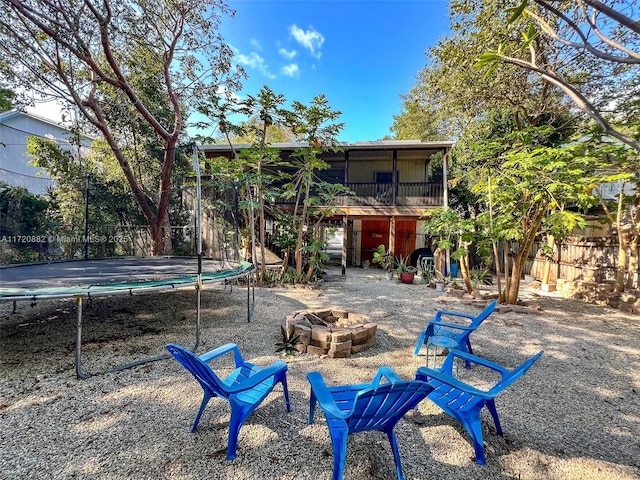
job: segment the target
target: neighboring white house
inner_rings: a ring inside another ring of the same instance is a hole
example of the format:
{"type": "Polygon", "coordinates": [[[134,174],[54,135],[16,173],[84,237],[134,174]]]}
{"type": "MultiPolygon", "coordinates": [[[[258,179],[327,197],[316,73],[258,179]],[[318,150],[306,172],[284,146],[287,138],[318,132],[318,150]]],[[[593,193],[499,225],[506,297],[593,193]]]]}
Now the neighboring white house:
{"type": "MultiPolygon", "coordinates": [[[[78,152],[78,146],[70,142],[71,134],[69,129],[52,121],[36,115],[15,110],[0,113],[0,181],[15,186],[21,186],[33,193],[41,195],[46,193],[54,185],[54,181],[45,175],[42,169],[29,164],[31,158],[27,153],[27,140],[29,136],[35,136],[55,141],[64,150],[78,152]]],[[[91,137],[82,137],[81,142],[81,154],[85,156],[92,142],[91,137]]]]}

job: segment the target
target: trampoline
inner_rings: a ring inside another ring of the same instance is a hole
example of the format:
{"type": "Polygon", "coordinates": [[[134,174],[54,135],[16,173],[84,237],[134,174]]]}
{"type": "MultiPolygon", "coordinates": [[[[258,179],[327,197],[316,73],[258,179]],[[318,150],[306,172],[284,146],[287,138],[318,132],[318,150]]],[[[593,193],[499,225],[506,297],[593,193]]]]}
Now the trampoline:
{"type": "MultiPolygon", "coordinates": [[[[17,301],[32,301],[60,298],[75,298],[77,308],[75,364],[77,377],[84,378],[91,376],[82,371],[81,357],[82,337],[82,310],[83,300],[89,300],[93,297],[113,295],[133,294],[139,292],[159,291],[194,286],[197,293],[197,312],[195,349],[199,346],[200,324],[200,294],[205,284],[222,283],[241,278],[247,278],[247,320],[250,321],[254,299],[252,295],[254,265],[247,262],[232,262],[193,257],[121,257],[107,259],[60,261],[44,263],[10,265],[0,267],[0,301],[13,301],[15,306],[17,301]]],[[[145,359],[109,370],[113,372],[169,357],[163,356],[145,359]]]]}

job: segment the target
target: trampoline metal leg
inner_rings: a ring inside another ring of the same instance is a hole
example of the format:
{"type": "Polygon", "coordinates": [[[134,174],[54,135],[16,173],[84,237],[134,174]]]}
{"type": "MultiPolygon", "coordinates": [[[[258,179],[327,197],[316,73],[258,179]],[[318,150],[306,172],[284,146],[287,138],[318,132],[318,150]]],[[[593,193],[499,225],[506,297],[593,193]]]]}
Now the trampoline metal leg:
{"type": "Polygon", "coordinates": [[[77,309],[76,336],[75,366],[77,377],[83,379],[89,378],[91,376],[86,374],[82,372],[81,357],[82,333],[82,296],[76,297],[77,309]]]}
{"type": "Polygon", "coordinates": [[[255,280],[254,275],[250,273],[247,277],[247,322],[249,323],[252,319],[255,301],[255,280]]]}
{"type": "Polygon", "coordinates": [[[195,344],[192,350],[194,353],[199,346],[200,342],[200,336],[201,314],[201,293],[202,283],[196,285],[196,310],[197,308],[196,315],[196,335],[195,344]]]}

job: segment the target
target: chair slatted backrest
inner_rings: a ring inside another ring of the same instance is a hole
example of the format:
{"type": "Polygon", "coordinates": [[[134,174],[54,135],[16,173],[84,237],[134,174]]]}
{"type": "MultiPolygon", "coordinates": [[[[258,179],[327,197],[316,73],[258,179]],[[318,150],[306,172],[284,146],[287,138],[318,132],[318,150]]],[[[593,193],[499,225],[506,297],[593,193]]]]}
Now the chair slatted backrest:
{"type": "MultiPolygon", "coordinates": [[[[386,383],[373,388],[364,390],[358,393],[352,404],[352,414],[347,420],[349,431],[353,433],[369,430],[385,430],[388,426],[392,426],[409,410],[413,408],[431,392],[432,388],[424,382],[414,381],[402,381],[391,383],[386,383]]],[[[340,402],[336,398],[336,402],[340,407],[340,402]]]]}
{"type": "Polygon", "coordinates": [[[174,344],[170,344],[165,347],[176,359],[181,365],[193,375],[203,388],[210,393],[228,399],[229,395],[226,390],[226,386],[219,378],[207,363],[203,361],[193,352],[179,345],[174,344]]]}
{"type": "Polygon", "coordinates": [[[432,380],[428,383],[433,386],[435,390],[428,396],[438,405],[444,404],[453,411],[464,410],[473,407],[476,403],[485,401],[482,397],[476,396],[465,392],[455,387],[442,383],[437,380],[432,380]]]}
{"type": "Polygon", "coordinates": [[[452,328],[435,324],[433,327],[433,335],[438,336],[451,338],[457,341],[464,334],[466,336],[467,332],[461,332],[460,330],[452,329],[452,328]]]}

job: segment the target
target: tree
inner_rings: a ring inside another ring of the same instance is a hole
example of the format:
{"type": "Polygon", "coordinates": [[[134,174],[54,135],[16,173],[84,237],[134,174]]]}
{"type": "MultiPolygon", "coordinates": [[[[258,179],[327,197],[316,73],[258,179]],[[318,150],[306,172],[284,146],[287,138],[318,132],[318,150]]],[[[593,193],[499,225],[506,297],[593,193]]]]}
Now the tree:
{"type": "MultiPolygon", "coordinates": [[[[7,111],[13,108],[13,100],[15,96],[14,92],[9,88],[2,85],[2,81],[0,80],[0,113],[7,111]]],[[[4,59],[0,59],[0,79],[5,78],[9,69],[9,65],[4,59]]]]}
{"type": "MultiPolygon", "coordinates": [[[[218,173],[233,175],[242,186],[247,223],[251,223],[253,209],[257,208],[261,254],[265,259],[266,229],[266,210],[267,206],[275,220],[272,240],[286,252],[282,268],[285,273],[292,249],[296,270],[297,281],[308,282],[316,269],[322,262],[322,242],[318,241],[318,230],[320,223],[327,215],[331,216],[336,210],[336,198],[353,193],[344,186],[325,182],[318,178],[317,171],[330,168],[320,157],[321,152],[338,149],[337,135],[343,125],[334,121],[342,114],[331,109],[324,95],[316,96],[308,106],[298,101],[292,102],[291,108],[284,108],[285,98],[264,86],[255,98],[251,96],[241,102],[222,102],[218,97],[211,97],[202,102],[199,108],[200,113],[209,116],[221,126],[221,130],[233,152],[233,159],[218,158],[210,162],[218,173]],[[281,158],[279,150],[270,147],[273,132],[279,136],[283,131],[301,143],[288,158],[281,158]],[[279,197],[294,200],[294,206],[291,212],[283,210],[273,201],[279,197]],[[252,140],[251,146],[236,152],[233,139],[245,138],[252,140]],[[228,119],[237,114],[248,116],[250,120],[236,125],[228,119]]],[[[260,278],[265,280],[266,266],[263,262],[260,278]]]]}
{"type": "MultiPolygon", "coordinates": [[[[255,198],[257,198],[259,207],[259,232],[261,255],[261,267],[260,278],[264,281],[266,274],[266,252],[265,248],[266,236],[265,191],[270,179],[264,172],[264,167],[277,165],[280,161],[278,152],[271,150],[267,150],[269,143],[267,136],[267,131],[281,115],[283,104],[285,100],[283,95],[276,94],[265,85],[259,93],[256,99],[248,98],[249,107],[258,108],[258,113],[261,124],[249,125],[249,131],[253,130],[257,149],[253,149],[255,162],[256,182],[255,198]]],[[[246,152],[251,155],[251,149],[246,152]]],[[[258,253],[254,251],[254,256],[258,253]]]]}
{"type": "MultiPolygon", "coordinates": [[[[495,160],[494,152],[487,148],[487,144],[479,151],[473,146],[487,138],[495,138],[510,131],[549,124],[554,125],[556,134],[567,138],[576,128],[575,116],[569,114],[568,102],[544,80],[537,77],[524,75],[518,67],[505,64],[493,70],[490,76],[475,68],[477,57],[490,48],[496,48],[500,45],[511,45],[515,48],[522,43],[518,33],[509,28],[503,2],[494,0],[452,0],[449,5],[452,19],[450,35],[440,39],[437,45],[427,50],[427,64],[420,72],[415,84],[403,99],[403,112],[394,118],[393,128],[400,138],[419,138],[426,140],[455,137],[458,141],[449,158],[449,205],[464,215],[477,216],[483,208],[482,199],[471,191],[476,180],[473,174],[477,165],[495,160]]],[[[554,45],[545,45],[547,55],[554,56],[554,45]]]]}
{"type": "MultiPolygon", "coordinates": [[[[316,171],[329,168],[328,164],[320,158],[320,153],[331,150],[337,151],[337,137],[344,124],[336,122],[342,112],[332,110],[325,95],[315,96],[308,106],[297,101],[293,102],[291,110],[285,113],[286,120],[298,138],[307,143],[308,147],[298,147],[292,154],[292,166],[296,169],[292,181],[285,186],[284,196],[295,199],[293,214],[297,237],[294,255],[297,275],[302,277],[305,229],[316,234],[316,228],[323,217],[331,212],[331,207],[339,195],[344,195],[349,190],[340,185],[321,181],[316,177],[316,171]],[[316,207],[322,204],[329,207],[320,212],[316,207]],[[314,225],[309,221],[315,219],[314,225]]],[[[305,283],[311,278],[316,257],[312,256],[312,261],[307,272],[305,283]]],[[[313,240],[309,244],[315,244],[313,240]]]]}
{"type": "MultiPolygon", "coordinates": [[[[235,164],[233,170],[242,175],[244,201],[248,206],[247,223],[254,225],[253,213],[257,206],[259,246],[251,245],[254,258],[257,254],[256,248],[260,248],[260,259],[266,259],[266,225],[265,202],[272,185],[286,176],[278,168],[286,164],[280,158],[278,150],[270,148],[273,134],[279,141],[287,130],[284,124],[284,111],[283,106],[285,99],[283,95],[276,94],[265,84],[256,97],[250,95],[242,102],[226,102],[221,104],[219,97],[207,98],[200,102],[198,111],[218,123],[221,133],[233,151],[235,164]],[[235,114],[247,115],[250,119],[235,126],[228,118],[235,114]],[[234,143],[249,143],[250,147],[236,153],[234,143]]],[[[266,261],[262,261],[258,279],[264,282],[266,275],[266,261]]],[[[207,123],[199,122],[198,127],[204,127],[207,123]]],[[[227,162],[226,158],[219,161],[227,162]]]]}
{"type": "MultiPolygon", "coordinates": [[[[549,88],[545,81],[537,77],[524,75],[518,67],[505,65],[493,70],[490,76],[474,68],[478,56],[490,49],[503,45],[512,45],[515,49],[521,42],[519,34],[508,27],[503,1],[498,0],[452,0],[449,5],[452,20],[450,36],[440,38],[437,45],[427,50],[426,66],[420,71],[416,82],[409,92],[403,96],[403,112],[394,118],[393,129],[400,139],[418,138],[428,140],[457,138],[467,129],[490,112],[508,112],[516,128],[539,125],[553,120],[554,116],[565,111],[560,95],[549,88]]],[[[553,56],[552,45],[546,45],[548,55],[553,56]]]]}
{"type": "MultiPolygon", "coordinates": [[[[469,292],[474,290],[470,276],[469,249],[476,237],[476,226],[473,218],[465,218],[460,213],[453,210],[444,210],[432,214],[424,225],[424,232],[430,236],[434,236],[438,238],[438,248],[444,251],[450,251],[452,248],[451,258],[459,262],[463,280],[469,292]]],[[[441,275],[445,272],[439,272],[441,275]]]]}
{"type": "MultiPolygon", "coordinates": [[[[455,0],[449,3],[452,15],[452,34],[428,51],[428,62],[416,83],[405,99],[405,112],[393,124],[407,131],[422,129],[425,135],[455,135],[458,140],[450,156],[450,188],[455,195],[451,203],[463,218],[474,219],[478,237],[484,236],[492,248],[502,301],[516,303],[520,278],[532,244],[536,238],[560,239],[583,221],[578,209],[593,203],[592,188],[585,179],[592,171],[582,155],[568,147],[568,143],[590,131],[584,117],[549,79],[535,75],[523,75],[521,67],[510,63],[490,61],[484,55],[488,51],[516,51],[522,47],[522,36],[507,23],[512,13],[504,11],[504,2],[489,0],[455,0]],[[501,277],[502,269],[506,269],[503,287],[501,277]]],[[[564,65],[568,74],[574,66],[573,79],[590,78],[601,72],[596,62],[582,65],[579,71],[560,46],[551,38],[538,36],[533,40],[538,58],[554,65],[564,65]]]]}
{"type": "Polygon", "coordinates": [[[618,240],[618,255],[614,290],[621,293],[627,288],[632,288],[635,274],[638,267],[637,255],[640,236],[640,165],[638,152],[624,144],[597,136],[592,136],[572,147],[581,153],[589,165],[589,176],[587,180],[599,200],[609,223],[614,230],[618,240]],[[604,186],[616,186],[612,196],[604,195],[604,186]]]}
{"type": "Polygon", "coordinates": [[[221,90],[231,93],[237,89],[242,70],[232,70],[230,60],[232,53],[217,31],[222,15],[230,12],[221,0],[189,0],[178,2],[165,1],[153,2],[129,0],[116,2],[112,0],[74,2],[69,0],[53,3],[42,0],[27,3],[19,0],[6,0],[0,6],[0,49],[7,63],[8,82],[17,89],[35,90],[44,96],[58,98],[68,105],[73,105],[89,125],[101,133],[112,151],[147,222],[152,240],[151,254],[163,253],[164,248],[163,227],[165,223],[172,189],[171,180],[174,167],[176,147],[183,132],[185,115],[192,109],[194,100],[221,90]],[[123,115],[129,121],[143,125],[156,137],[161,149],[161,159],[154,166],[157,172],[157,184],[143,188],[133,169],[126,146],[129,139],[124,133],[121,121],[123,115]]]}
{"type": "Polygon", "coordinates": [[[531,248],[537,236],[552,235],[560,240],[575,228],[584,226],[584,220],[576,208],[585,209],[593,204],[595,200],[588,187],[588,163],[572,147],[548,146],[545,138],[553,131],[549,126],[516,131],[505,136],[502,142],[504,146],[497,168],[485,168],[473,190],[487,198],[491,207],[480,215],[478,221],[485,226],[493,242],[496,265],[502,264],[505,274],[504,290],[499,286],[500,300],[510,304],[517,303],[520,281],[531,248]],[[500,243],[502,247],[502,256],[498,252],[500,243]]]}
{"type": "Polygon", "coordinates": [[[518,67],[535,74],[563,92],[573,103],[598,125],[603,133],[624,143],[640,152],[640,128],[638,112],[640,97],[637,68],[640,63],[640,27],[638,22],[624,13],[629,2],[621,0],[565,2],[550,0],[524,0],[511,9],[509,22],[513,22],[516,28],[522,28],[522,42],[517,46],[500,44],[495,50],[490,48],[478,56],[477,69],[487,69],[487,73],[495,72],[498,62],[518,67]],[[551,57],[541,50],[540,45],[551,43],[555,44],[558,54],[551,57]]]}

